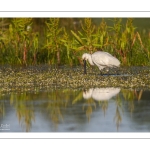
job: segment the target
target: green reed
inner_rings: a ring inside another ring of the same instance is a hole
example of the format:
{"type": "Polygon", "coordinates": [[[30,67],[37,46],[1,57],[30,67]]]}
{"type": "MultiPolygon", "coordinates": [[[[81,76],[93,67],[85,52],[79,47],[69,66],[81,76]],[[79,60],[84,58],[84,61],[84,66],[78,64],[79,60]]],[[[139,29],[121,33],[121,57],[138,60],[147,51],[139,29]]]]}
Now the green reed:
{"type": "MultiPolygon", "coordinates": [[[[64,65],[70,65],[70,66],[82,64],[81,57],[84,52],[92,53],[98,50],[109,52],[120,60],[122,66],[141,65],[149,65],[149,61],[150,37],[148,32],[140,33],[134,25],[132,18],[127,19],[125,23],[119,18],[111,19],[111,25],[108,26],[107,19],[102,19],[99,25],[96,25],[93,23],[91,18],[87,18],[81,19],[80,28],[74,28],[70,29],[65,26],[62,26],[62,19],[56,18],[52,18],[46,19],[45,24],[43,28],[42,33],[34,29],[35,25],[34,24],[33,18],[16,18],[8,19],[2,18],[0,22],[0,47],[1,51],[0,56],[0,64],[23,65],[39,64],[64,65]]],[[[72,22],[73,25],[73,19],[72,22]]]]}
{"type": "Polygon", "coordinates": [[[83,50],[90,53],[93,53],[94,51],[101,50],[109,52],[120,60],[122,65],[147,65],[149,62],[149,51],[145,47],[143,44],[142,39],[140,35],[136,30],[136,28],[133,24],[133,18],[128,18],[125,24],[122,23],[122,19],[111,19],[112,23],[113,21],[113,26],[108,26],[105,20],[103,18],[99,26],[95,29],[95,26],[92,25],[91,20],[92,19],[84,19],[84,24],[82,24],[82,28],[83,32],[78,32],[78,34],[77,34],[72,31],[71,30],[72,33],[79,45],[76,45],[76,49],[83,50]]]}
{"type": "Polygon", "coordinates": [[[31,64],[36,62],[36,54],[38,50],[38,33],[34,32],[32,32],[32,18],[15,18],[13,19],[12,19],[7,29],[4,32],[1,28],[2,35],[1,33],[1,46],[2,52],[0,55],[1,59],[0,63],[3,64],[17,64],[26,65],[31,64]]]}

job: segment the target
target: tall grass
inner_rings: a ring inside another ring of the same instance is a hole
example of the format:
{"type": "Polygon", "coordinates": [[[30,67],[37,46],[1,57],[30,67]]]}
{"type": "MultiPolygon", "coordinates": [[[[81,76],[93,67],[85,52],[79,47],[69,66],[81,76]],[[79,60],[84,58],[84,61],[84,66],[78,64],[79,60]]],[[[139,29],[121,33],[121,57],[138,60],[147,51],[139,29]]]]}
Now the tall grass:
{"type": "Polygon", "coordinates": [[[11,22],[6,30],[1,30],[1,51],[0,58],[1,56],[0,63],[3,64],[15,64],[26,65],[34,63],[36,63],[36,55],[38,51],[38,33],[34,32],[32,32],[32,18],[15,18],[11,20],[11,22]]]}
{"type": "Polygon", "coordinates": [[[42,33],[34,30],[34,23],[33,18],[12,18],[9,22],[7,18],[2,18],[0,22],[0,64],[23,65],[40,64],[45,63],[53,65],[76,65],[82,64],[81,55],[85,52],[92,53],[98,50],[106,51],[118,58],[123,66],[128,65],[149,65],[149,61],[150,37],[148,33],[143,34],[137,31],[137,27],[134,26],[132,18],[127,19],[126,23],[123,23],[122,19],[118,18],[111,19],[112,25],[108,25],[106,19],[102,19],[99,25],[96,25],[93,23],[91,18],[85,18],[80,20],[80,26],[78,25],[81,28],[75,28],[69,29],[65,26],[62,26],[62,19],[56,18],[45,19],[45,25],[42,33]],[[43,36],[43,40],[39,40],[43,36]]]}

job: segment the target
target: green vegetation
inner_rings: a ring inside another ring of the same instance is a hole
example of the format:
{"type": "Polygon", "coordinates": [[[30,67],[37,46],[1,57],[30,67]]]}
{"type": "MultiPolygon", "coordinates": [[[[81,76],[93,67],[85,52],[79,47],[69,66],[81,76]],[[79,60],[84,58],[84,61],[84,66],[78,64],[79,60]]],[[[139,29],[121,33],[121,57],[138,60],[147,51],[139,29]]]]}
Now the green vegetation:
{"type": "Polygon", "coordinates": [[[70,65],[70,66],[82,64],[81,55],[85,52],[93,53],[94,51],[101,50],[106,51],[117,57],[121,62],[122,66],[149,65],[150,39],[148,32],[140,32],[137,27],[135,27],[133,23],[133,18],[126,19],[126,23],[119,18],[115,19],[101,19],[101,22],[99,24],[95,24],[91,18],[80,19],[64,18],[66,19],[61,18],[39,19],[35,20],[34,18],[12,18],[10,19],[2,18],[0,22],[0,64],[21,65],[34,65],[39,64],[62,65],[70,65]],[[35,21],[39,21],[42,25],[42,29],[39,30],[40,24],[35,21]],[[107,21],[111,21],[111,25],[108,25],[107,21]],[[67,21],[68,25],[65,25],[67,21]]]}
{"type": "Polygon", "coordinates": [[[83,97],[83,92],[91,88],[109,88],[107,87],[121,88],[121,92],[115,97],[116,110],[114,118],[117,128],[123,119],[122,117],[123,109],[122,111],[123,100],[125,100],[131,113],[134,111],[134,101],[140,100],[144,90],[150,89],[150,71],[149,67],[143,67],[144,66],[149,66],[150,50],[150,35],[148,30],[140,30],[133,23],[134,19],[129,18],[125,20],[119,18],[115,19],[101,19],[100,22],[94,22],[94,20],[89,18],[79,19],[81,18],[48,18],[42,18],[38,19],[32,18],[1,18],[0,21],[0,99],[0,117],[4,117],[7,111],[4,99],[10,100],[10,105],[14,107],[20,124],[21,124],[26,131],[30,131],[33,121],[35,121],[35,116],[36,108],[34,104],[34,100],[38,100],[39,96],[49,101],[39,104],[41,111],[46,111],[50,121],[52,121],[56,127],[60,121],[63,121],[67,107],[73,107],[79,103],[83,103],[82,109],[89,121],[93,111],[100,107],[105,114],[109,105],[109,101],[96,101],[91,98],[85,100],[83,97]],[[108,73],[104,68],[102,76],[101,74],[100,76],[97,68],[88,67],[88,74],[83,74],[83,68],[80,66],[82,63],[81,57],[84,52],[92,53],[98,50],[101,50],[109,52],[120,60],[123,67],[118,68],[115,70],[111,69],[108,73]],[[64,65],[66,67],[54,67],[64,65]],[[142,66],[142,67],[132,67],[134,66],[142,66]],[[126,89],[132,89],[130,91],[126,89]]]}

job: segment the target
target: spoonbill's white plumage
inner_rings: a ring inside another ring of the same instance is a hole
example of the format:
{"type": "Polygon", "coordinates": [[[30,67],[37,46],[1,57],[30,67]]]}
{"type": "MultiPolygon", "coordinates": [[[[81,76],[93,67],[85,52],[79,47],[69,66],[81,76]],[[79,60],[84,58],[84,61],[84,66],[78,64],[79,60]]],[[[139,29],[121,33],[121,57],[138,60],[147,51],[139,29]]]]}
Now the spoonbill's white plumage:
{"type": "MultiPolygon", "coordinates": [[[[110,54],[106,52],[100,51],[98,51],[92,54],[85,53],[82,55],[82,59],[85,61],[84,63],[86,64],[86,61],[87,59],[90,64],[91,65],[95,65],[101,70],[106,67],[112,67],[110,68],[115,67],[119,67],[120,65],[120,61],[116,58],[110,54]]],[[[86,66],[85,64],[84,66],[85,70],[84,72],[86,73],[86,66]]]]}
{"type": "Polygon", "coordinates": [[[95,88],[93,89],[92,87],[91,89],[87,90],[89,91],[83,92],[83,98],[86,99],[92,98],[97,101],[102,101],[109,100],[113,97],[117,95],[120,91],[120,88],[95,88]]]}

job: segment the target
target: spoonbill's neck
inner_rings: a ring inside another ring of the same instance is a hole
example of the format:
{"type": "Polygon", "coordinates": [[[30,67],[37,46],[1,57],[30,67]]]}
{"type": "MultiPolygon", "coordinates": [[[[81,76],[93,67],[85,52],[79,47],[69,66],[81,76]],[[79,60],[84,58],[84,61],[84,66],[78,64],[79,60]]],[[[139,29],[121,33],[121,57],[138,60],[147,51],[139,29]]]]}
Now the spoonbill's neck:
{"type": "Polygon", "coordinates": [[[87,60],[89,61],[90,65],[94,65],[93,61],[92,60],[92,55],[91,54],[87,54],[87,60]]]}

